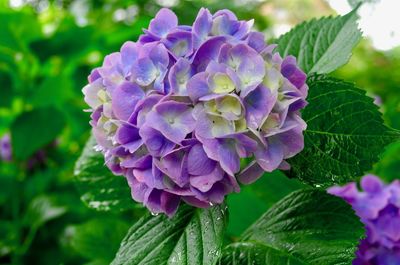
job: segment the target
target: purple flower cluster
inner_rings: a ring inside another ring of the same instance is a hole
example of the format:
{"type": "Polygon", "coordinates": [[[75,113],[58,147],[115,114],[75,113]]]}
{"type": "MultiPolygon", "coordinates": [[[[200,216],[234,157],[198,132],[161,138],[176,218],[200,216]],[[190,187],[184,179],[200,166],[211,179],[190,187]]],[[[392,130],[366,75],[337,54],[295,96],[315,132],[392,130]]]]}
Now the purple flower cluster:
{"type": "Polygon", "coordinates": [[[366,226],[367,236],[361,243],[356,254],[357,256],[353,263],[355,265],[373,265],[377,264],[381,265],[400,264],[400,181],[397,180],[386,186],[382,183],[380,179],[372,175],[362,177],[361,184],[363,191],[359,191],[356,183],[350,183],[342,187],[333,187],[328,190],[329,193],[341,197],[351,205],[366,226]]]}
{"type": "Polygon", "coordinates": [[[0,160],[7,161],[11,161],[12,159],[12,154],[11,139],[9,134],[5,134],[1,139],[0,137],[0,160]]]}
{"type": "Polygon", "coordinates": [[[160,10],[137,42],[128,41],[122,46],[120,51],[106,56],[102,66],[93,70],[89,77],[89,83],[83,90],[85,100],[91,108],[93,133],[98,143],[97,150],[103,151],[107,166],[116,174],[125,175],[132,190],[132,197],[146,206],[154,213],[174,214],[181,200],[197,207],[206,207],[223,201],[226,194],[239,191],[238,181],[246,184],[256,180],[263,172],[290,168],[285,159],[292,157],[303,149],[303,132],[306,126],[298,111],[306,105],[305,99],[307,94],[306,75],[297,67],[295,58],[291,56],[284,58],[273,52],[275,45],[265,45],[263,33],[252,31],[252,21],[239,21],[230,10],[221,10],[212,15],[206,8],[200,10],[192,26],[178,25],[178,19],[172,11],[164,8],[160,10]],[[240,167],[241,158],[254,158],[253,162],[245,168],[240,167]]]}

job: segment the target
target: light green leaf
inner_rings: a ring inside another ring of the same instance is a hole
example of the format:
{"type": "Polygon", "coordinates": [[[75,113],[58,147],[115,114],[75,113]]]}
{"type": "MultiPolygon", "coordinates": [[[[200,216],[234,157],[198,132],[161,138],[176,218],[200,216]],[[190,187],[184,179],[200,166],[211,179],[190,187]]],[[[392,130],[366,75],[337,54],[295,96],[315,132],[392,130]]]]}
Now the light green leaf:
{"type": "Polygon", "coordinates": [[[56,106],[64,107],[67,100],[71,99],[73,96],[73,86],[72,79],[65,75],[60,75],[56,76],[50,76],[43,80],[39,86],[35,90],[30,100],[32,104],[37,107],[56,106]]]}
{"type": "Polygon", "coordinates": [[[290,160],[291,170],[288,174],[310,184],[318,186],[327,186],[345,183],[355,179],[371,169],[374,163],[378,161],[379,156],[387,145],[400,138],[399,132],[389,128],[384,124],[380,113],[372,98],[366,96],[364,91],[357,88],[352,84],[337,79],[321,76],[314,76],[308,79],[309,88],[308,105],[302,112],[302,116],[307,124],[307,129],[304,134],[305,140],[305,147],[303,151],[290,160]]]}
{"type": "Polygon", "coordinates": [[[290,31],[279,38],[276,43],[278,44],[277,49],[281,56],[294,55],[297,59],[298,65],[307,73],[329,73],[347,63],[351,55],[352,50],[360,40],[361,34],[357,24],[357,15],[356,10],[354,10],[345,16],[327,17],[303,23],[297,26],[290,31]]]}
{"type": "Polygon", "coordinates": [[[64,214],[67,210],[66,207],[58,205],[52,198],[44,195],[35,198],[31,201],[26,212],[24,222],[26,226],[39,227],[49,221],[57,218],[64,214]]]}
{"type": "Polygon", "coordinates": [[[11,127],[11,132],[13,153],[13,157],[19,160],[25,160],[35,153],[35,152],[49,144],[60,134],[65,124],[65,120],[63,114],[52,106],[47,108],[42,108],[23,113],[15,119],[11,127]]]}
{"type": "Polygon", "coordinates": [[[324,190],[312,189],[306,189],[291,193],[275,205],[244,233],[240,241],[226,247],[219,262],[220,265],[233,264],[256,264],[260,265],[264,264],[317,265],[346,265],[351,264],[357,246],[364,233],[363,225],[348,204],[341,199],[328,194],[324,190]]]}
{"type": "Polygon", "coordinates": [[[374,173],[382,179],[389,183],[395,180],[400,180],[400,141],[398,141],[387,147],[387,148],[383,154],[382,155],[380,161],[376,164],[375,164],[373,172],[374,173]]]}
{"type": "Polygon", "coordinates": [[[171,264],[176,264],[207,265],[214,264],[218,258],[223,240],[224,229],[226,224],[226,209],[224,205],[215,206],[209,209],[201,209],[190,207],[182,204],[174,217],[170,219],[164,215],[143,217],[132,227],[123,241],[115,259],[112,264],[115,265],[129,265],[144,264],[148,265],[171,264]]]}
{"type": "Polygon", "coordinates": [[[81,155],[76,164],[74,173],[76,177],[78,190],[81,192],[81,200],[90,208],[101,211],[122,211],[131,209],[137,206],[131,197],[130,189],[126,180],[123,176],[116,176],[106,167],[103,154],[94,150],[96,142],[93,136],[88,141],[81,155]]]}

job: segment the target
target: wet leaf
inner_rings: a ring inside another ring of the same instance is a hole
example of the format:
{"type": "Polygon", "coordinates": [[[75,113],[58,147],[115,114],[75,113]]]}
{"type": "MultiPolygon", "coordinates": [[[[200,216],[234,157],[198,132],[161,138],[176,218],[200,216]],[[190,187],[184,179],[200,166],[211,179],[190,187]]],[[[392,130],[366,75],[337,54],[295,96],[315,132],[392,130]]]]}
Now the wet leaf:
{"type": "Polygon", "coordinates": [[[176,264],[207,265],[214,264],[218,258],[223,239],[227,213],[224,205],[215,206],[209,209],[201,209],[190,207],[182,204],[174,217],[170,219],[164,215],[154,216],[149,215],[141,219],[132,227],[123,241],[115,259],[112,263],[114,265],[123,265],[144,264],[148,265],[171,264],[176,264]]]}

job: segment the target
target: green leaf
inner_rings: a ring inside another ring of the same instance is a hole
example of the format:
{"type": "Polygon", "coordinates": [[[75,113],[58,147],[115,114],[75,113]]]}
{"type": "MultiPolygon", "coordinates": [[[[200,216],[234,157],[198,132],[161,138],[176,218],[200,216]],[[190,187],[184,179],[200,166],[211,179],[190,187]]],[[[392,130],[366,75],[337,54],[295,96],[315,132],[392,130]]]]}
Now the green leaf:
{"type": "Polygon", "coordinates": [[[39,86],[35,89],[34,93],[30,99],[32,105],[39,107],[53,106],[57,106],[64,107],[67,100],[73,98],[73,87],[72,80],[68,76],[64,75],[60,75],[56,76],[50,76],[43,80],[39,86]]]}
{"type": "Polygon", "coordinates": [[[42,108],[23,113],[15,119],[11,127],[11,132],[13,152],[14,159],[25,160],[35,153],[35,152],[49,144],[60,134],[65,124],[65,120],[63,114],[55,108],[50,107],[46,108],[42,108]]]}
{"type": "Polygon", "coordinates": [[[59,217],[67,211],[66,207],[58,205],[51,197],[42,195],[33,199],[30,203],[26,212],[24,222],[26,226],[39,227],[45,223],[51,220],[59,217]]]}
{"type": "Polygon", "coordinates": [[[174,217],[170,219],[164,215],[143,217],[132,227],[123,241],[115,259],[112,264],[115,265],[128,265],[144,264],[148,265],[171,264],[176,264],[207,265],[214,264],[218,257],[223,240],[224,229],[226,224],[226,209],[224,205],[215,206],[209,209],[201,209],[190,207],[182,204],[174,217]]]}
{"type": "Polygon", "coordinates": [[[378,161],[379,156],[387,145],[400,138],[399,132],[389,128],[384,124],[380,113],[372,98],[366,96],[364,91],[349,83],[337,79],[321,76],[314,76],[308,79],[309,88],[308,105],[302,112],[302,116],[307,124],[307,129],[304,134],[305,140],[305,147],[303,151],[290,160],[291,170],[288,174],[293,177],[298,177],[303,181],[316,186],[327,186],[344,183],[355,179],[371,169],[374,163],[378,161]]]}
{"type": "Polygon", "coordinates": [[[229,211],[230,220],[228,225],[227,232],[230,236],[238,236],[271,207],[282,198],[294,191],[305,187],[298,179],[290,179],[280,171],[277,170],[271,173],[266,172],[263,176],[254,183],[241,187],[240,193],[233,193],[228,196],[227,200],[229,211]],[[245,209],[251,204],[251,210],[243,214],[243,209],[245,209]]]}
{"type": "Polygon", "coordinates": [[[277,50],[281,56],[291,55],[295,56],[300,67],[307,73],[329,73],[347,63],[351,55],[351,51],[359,41],[361,37],[361,33],[358,28],[357,21],[358,17],[355,9],[345,16],[327,17],[303,23],[297,26],[287,33],[280,37],[277,41],[277,50]]]}
{"type": "Polygon", "coordinates": [[[344,265],[351,264],[357,246],[364,233],[363,225],[348,204],[341,199],[328,194],[324,190],[312,189],[306,189],[292,193],[283,199],[267,212],[244,233],[240,241],[226,247],[218,264],[267,264],[330,265],[344,265]]]}
{"type": "Polygon", "coordinates": [[[357,7],[360,3],[363,4],[375,4],[380,2],[382,0],[348,0],[348,2],[352,8],[353,8],[357,7]]]}
{"type": "Polygon", "coordinates": [[[382,155],[380,160],[374,167],[373,173],[374,173],[382,179],[389,183],[397,179],[399,179],[400,181],[400,141],[398,141],[388,146],[384,153],[382,155]]]}
{"type": "Polygon", "coordinates": [[[17,236],[18,234],[18,228],[15,222],[6,220],[0,220],[0,257],[2,257],[8,255],[17,248],[18,242],[17,236]]]}
{"type": "Polygon", "coordinates": [[[116,176],[105,166],[104,157],[101,153],[94,150],[96,142],[93,136],[88,141],[81,155],[76,164],[74,173],[76,177],[78,190],[81,192],[81,200],[90,208],[101,211],[122,211],[131,209],[137,206],[134,202],[131,197],[130,189],[125,178],[122,176],[116,176]]]}
{"type": "Polygon", "coordinates": [[[13,90],[13,85],[12,80],[10,76],[1,71],[1,67],[0,70],[0,83],[2,87],[0,93],[0,108],[6,107],[7,108],[11,107],[11,105],[13,98],[14,95],[13,90]]]}
{"type": "Polygon", "coordinates": [[[70,240],[69,245],[78,253],[82,256],[90,260],[98,260],[103,261],[104,264],[109,264],[113,259],[119,247],[121,241],[130,227],[124,222],[120,220],[111,218],[102,218],[100,219],[94,219],[82,224],[68,227],[66,231],[70,240]]]}

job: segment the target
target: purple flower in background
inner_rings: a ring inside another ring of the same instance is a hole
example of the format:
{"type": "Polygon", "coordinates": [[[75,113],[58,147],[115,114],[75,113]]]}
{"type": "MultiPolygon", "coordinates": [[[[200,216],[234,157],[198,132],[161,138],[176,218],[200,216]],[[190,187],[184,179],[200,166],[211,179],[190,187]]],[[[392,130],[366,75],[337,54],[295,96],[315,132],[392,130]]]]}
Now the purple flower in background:
{"type": "Polygon", "coordinates": [[[252,30],[252,21],[240,21],[230,10],[222,10],[212,14],[206,9],[202,8],[192,26],[179,25],[177,16],[167,8],[160,10],[136,43],[129,41],[124,44],[120,51],[107,56],[102,66],[93,70],[89,77],[89,84],[83,88],[85,100],[92,110],[91,123],[98,146],[95,148],[103,152],[107,166],[116,174],[125,176],[131,188],[133,199],[144,204],[153,213],[163,212],[170,216],[175,213],[181,201],[199,207],[207,207],[223,201],[226,194],[239,191],[239,182],[246,184],[253,182],[265,171],[272,171],[278,168],[287,170],[290,166],[285,160],[295,155],[303,149],[304,142],[302,133],[307,126],[300,116],[300,111],[305,105],[308,88],[305,82],[307,76],[298,68],[295,57],[289,56],[285,58],[273,52],[275,45],[266,45],[263,34],[252,30]],[[239,167],[241,159],[254,157],[254,162],[244,168],[239,167]]]}
{"type": "MultiPolygon", "coordinates": [[[[40,149],[33,154],[26,160],[25,169],[29,171],[32,171],[40,167],[45,167],[48,159],[48,154],[51,149],[53,149],[59,145],[59,143],[57,139],[52,142],[46,146],[40,149]]],[[[11,137],[9,133],[0,138],[0,161],[2,160],[8,162],[13,161],[13,152],[11,142],[11,137]]]]}
{"type": "Polygon", "coordinates": [[[7,161],[11,161],[12,159],[12,154],[11,139],[9,134],[5,134],[1,139],[0,137],[0,156],[1,160],[7,161]]]}
{"type": "Polygon", "coordinates": [[[396,180],[389,185],[385,185],[379,178],[373,175],[365,175],[361,181],[361,187],[363,191],[359,191],[356,183],[350,183],[342,187],[333,187],[328,190],[329,193],[341,197],[351,205],[366,226],[367,236],[361,243],[356,254],[356,258],[353,262],[354,265],[373,265],[377,264],[382,265],[400,264],[400,181],[396,180]]]}

